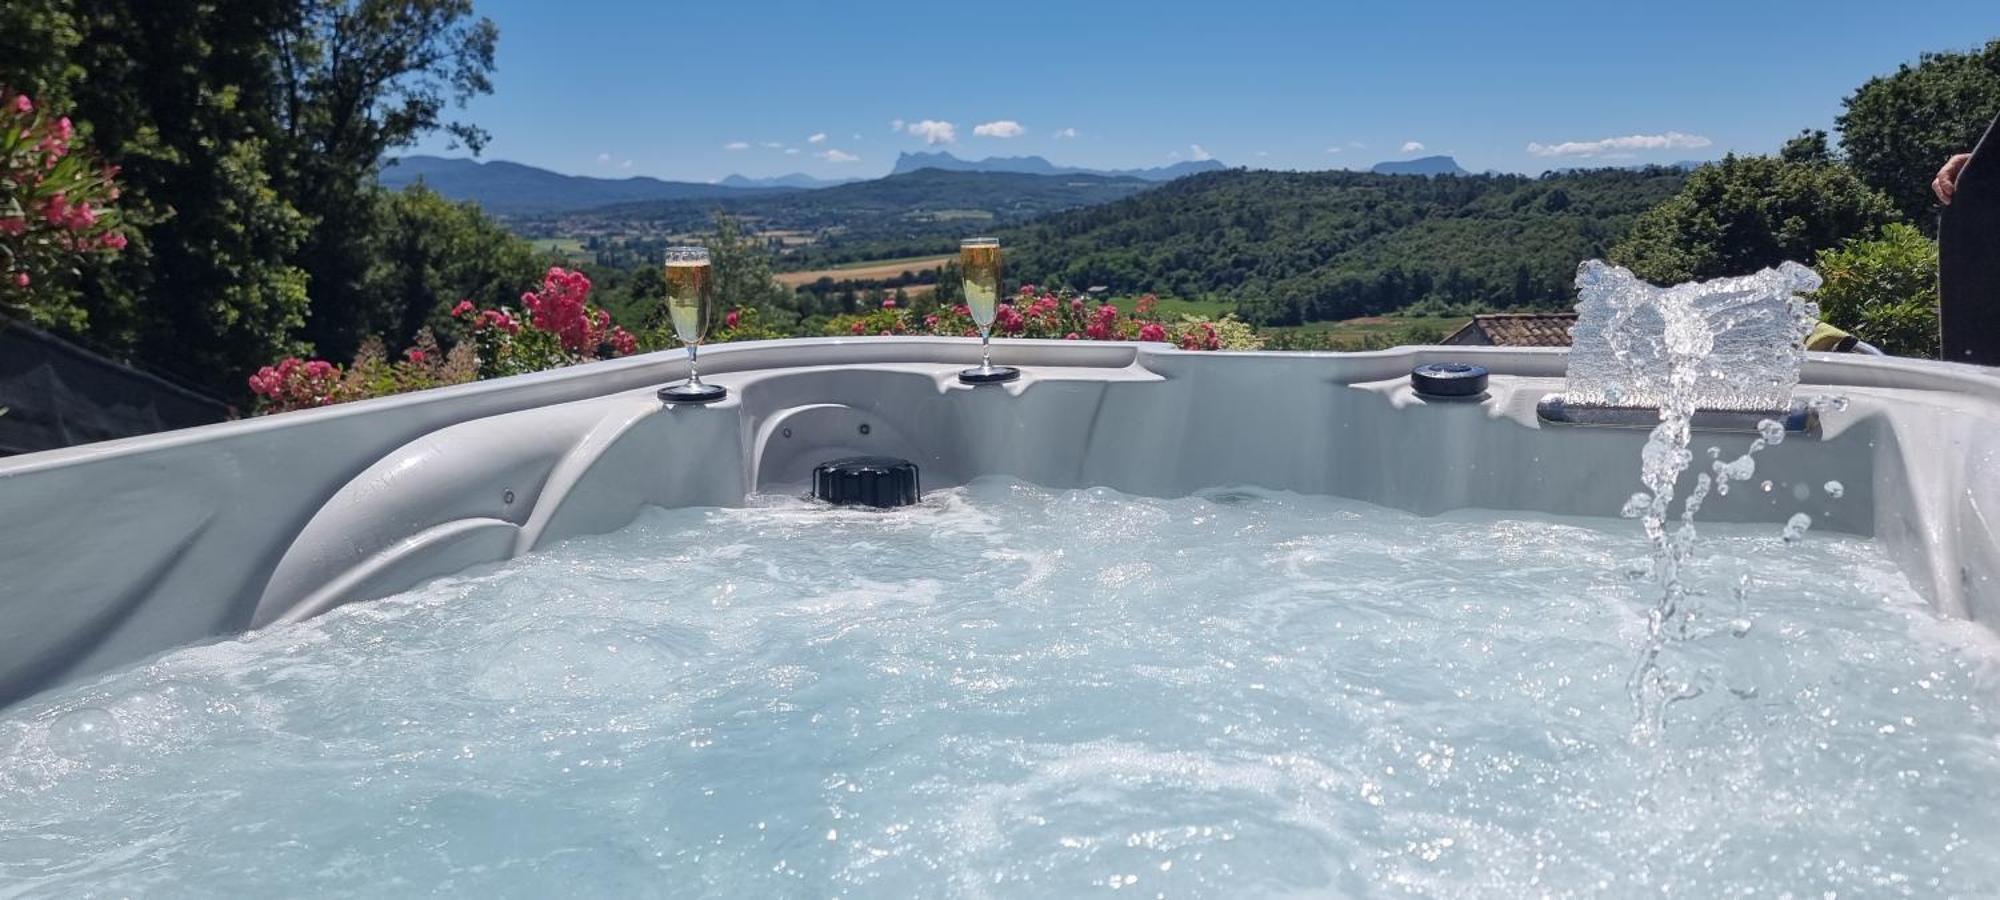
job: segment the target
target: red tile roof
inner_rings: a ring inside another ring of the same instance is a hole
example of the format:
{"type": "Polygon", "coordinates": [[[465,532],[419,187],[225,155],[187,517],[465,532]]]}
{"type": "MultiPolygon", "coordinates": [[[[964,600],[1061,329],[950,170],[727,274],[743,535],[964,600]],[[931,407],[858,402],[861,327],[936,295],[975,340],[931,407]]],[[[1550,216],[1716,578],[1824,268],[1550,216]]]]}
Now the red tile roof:
{"type": "Polygon", "coordinates": [[[1442,342],[1451,345],[1482,345],[1524,347],[1566,347],[1571,344],[1570,329],[1576,322],[1576,313],[1510,313],[1478,315],[1442,342]]]}

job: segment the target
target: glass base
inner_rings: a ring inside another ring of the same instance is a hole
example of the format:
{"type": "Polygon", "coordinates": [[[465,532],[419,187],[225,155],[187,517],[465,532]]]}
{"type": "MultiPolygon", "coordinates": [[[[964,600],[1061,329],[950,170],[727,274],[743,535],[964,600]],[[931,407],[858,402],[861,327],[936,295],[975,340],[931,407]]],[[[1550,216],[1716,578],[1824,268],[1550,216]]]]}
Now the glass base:
{"type": "Polygon", "coordinates": [[[1017,368],[1005,366],[994,366],[990,367],[973,367],[962,370],[959,374],[959,381],[970,384],[985,384],[1011,382],[1019,377],[1020,373],[1017,368]]]}
{"type": "Polygon", "coordinates": [[[684,382],[658,390],[657,395],[664,403],[709,403],[724,399],[727,395],[727,389],[719,385],[703,383],[684,382]]]}

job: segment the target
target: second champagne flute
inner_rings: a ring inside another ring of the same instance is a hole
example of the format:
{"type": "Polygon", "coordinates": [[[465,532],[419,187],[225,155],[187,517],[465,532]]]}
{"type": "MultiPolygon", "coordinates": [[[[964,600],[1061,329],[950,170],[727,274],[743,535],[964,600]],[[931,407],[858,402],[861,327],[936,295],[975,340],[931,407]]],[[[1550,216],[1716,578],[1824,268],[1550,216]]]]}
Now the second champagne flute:
{"type": "Polygon", "coordinates": [[[980,237],[962,240],[960,261],[965,302],[981,335],[982,360],[980,366],[962,370],[959,377],[962,382],[977,384],[1006,382],[1019,378],[1019,370],[1012,367],[992,365],[990,359],[990,334],[996,317],[1001,253],[998,238],[980,237]]]}

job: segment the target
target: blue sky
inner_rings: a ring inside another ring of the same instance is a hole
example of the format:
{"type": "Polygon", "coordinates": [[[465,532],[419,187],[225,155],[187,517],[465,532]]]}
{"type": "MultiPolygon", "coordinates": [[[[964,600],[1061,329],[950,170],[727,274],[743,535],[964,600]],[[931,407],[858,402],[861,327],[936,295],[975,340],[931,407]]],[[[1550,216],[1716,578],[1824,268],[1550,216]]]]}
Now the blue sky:
{"type": "MultiPolygon", "coordinates": [[[[1936,0],[1922,5],[1872,0],[1693,0],[1656,4],[1557,2],[1145,2],[756,2],[654,3],[637,0],[475,0],[502,30],[494,94],[474,101],[465,114],[494,134],[485,158],[514,160],[569,173],[696,180],[802,171],[824,177],[883,175],[899,152],[944,149],[961,156],[1040,154],[1062,164],[1124,168],[1206,157],[1259,168],[1362,168],[1382,160],[1443,152],[1473,170],[1536,172],[1551,168],[1715,158],[1727,151],[1768,152],[1804,127],[1831,128],[1842,98],[1862,82],[1930,50],[1968,49],[2000,35],[2000,4],[1992,0],[1936,0]]],[[[445,153],[443,141],[427,141],[420,150],[445,153]]]]}

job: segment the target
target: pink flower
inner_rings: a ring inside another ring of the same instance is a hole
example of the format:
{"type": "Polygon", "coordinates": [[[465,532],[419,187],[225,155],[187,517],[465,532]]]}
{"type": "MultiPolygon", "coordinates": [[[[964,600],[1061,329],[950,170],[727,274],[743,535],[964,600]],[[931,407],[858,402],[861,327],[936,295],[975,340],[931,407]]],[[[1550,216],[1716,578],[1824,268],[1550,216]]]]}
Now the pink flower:
{"type": "Polygon", "coordinates": [[[473,312],[474,306],[469,299],[461,299],[452,309],[450,314],[455,318],[463,317],[473,312]]]}
{"type": "Polygon", "coordinates": [[[530,322],[534,327],[555,334],[563,347],[571,352],[586,356],[591,355],[602,342],[603,330],[608,323],[608,315],[600,310],[592,311],[587,304],[592,282],[583,273],[553,266],[546,275],[541,291],[525,293],[522,300],[530,315],[530,322]]]}
{"type": "Polygon", "coordinates": [[[889,309],[894,309],[896,306],[896,301],[892,298],[885,298],[882,303],[882,308],[889,309]]]}
{"type": "Polygon", "coordinates": [[[31,279],[29,275],[23,271],[15,274],[13,281],[18,288],[25,289],[29,287],[31,283],[31,279]]]}
{"type": "Polygon", "coordinates": [[[13,108],[17,113],[25,115],[33,112],[34,106],[30,98],[24,94],[14,96],[12,104],[13,108]]]}
{"type": "Polygon", "coordinates": [[[68,215],[69,207],[66,194],[58,192],[49,199],[44,211],[44,218],[50,225],[60,227],[64,225],[68,215]]]}
{"type": "Polygon", "coordinates": [[[1080,340],[1081,336],[1076,332],[1073,331],[1066,334],[1064,340],[1080,340]]]}
{"type": "Polygon", "coordinates": [[[864,335],[867,331],[867,323],[864,321],[856,321],[851,328],[851,333],[858,335],[864,335]]]}
{"type": "Polygon", "coordinates": [[[11,236],[19,236],[25,233],[27,229],[27,223],[23,218],[14,217],[10,218],[0,218],[0,234],[5,234],[11,236]]]}
{"type": "Polygon", "coordinates": [[[636,353],[638,348],[635,336],[621,327],[613,327],[608,335],[607,340],[616,355],[625,356],[636,353]]]}
{"type": "Polygon", "coordinates": [[[925,315],[924,322],[927,327],[935,327],[939,321],[939,317],[935,314],[925,315]]]}
{"type": "Polygon", "coordinates": [[[1164,327],[1157,323],[1147,323],[1139,329],[1139,340],[1150,342],[1164,342],[1167,337],[1164,327]]]}
{"type": "Polygon", "coordinates": [[[420,349],[412,347],[405,351],[406,358],[410,363],[417,364],[421,364],[425,362],[426,358],[426,354],[420,349]]]}
{"type": "Polygon", "coordinates": [[[96,224],[97,218],[97,212],[86,202],[78,204],[71,209],[65,223],[68,228],[73,231],[79,231],[84,230],[96,224]]]}
{"type": "Polygon", "coordinates": [[[129,244],[127,239],[122,233],[112,232],[103,236],[100,240],[101,245],[107,249],[117,251],[123,250],[129,244]]]}
{"type": "Polygon", "coordinates": [[[1083,300],[1080,298],[1073,298],[1070,302],[1070,311],[1074,314],[1080,316],[1083,314],[1085,305],[1083,300]]]}
{"type": "Polygon", "coordinates": [[[1137,313],[1143,316],[1151,314],[1157,306],[1158,299],[1154,294],[1149,293],[1141,295],[1137,302],[1137,313]]]}
{"type": "Polygon", "coordinates": [[[732,330],[738,327],[740,320],[740,311],[732,308],[725,316],[725,327],[732,330]]]}

